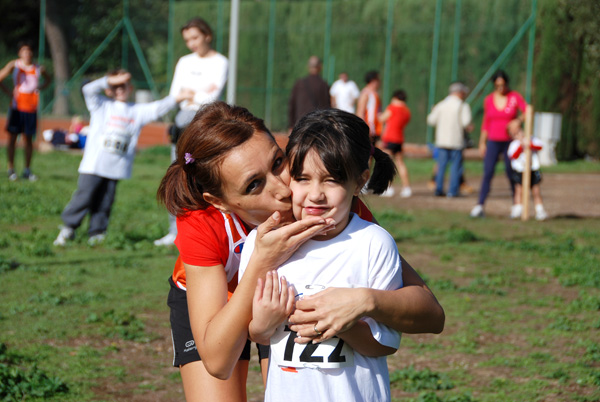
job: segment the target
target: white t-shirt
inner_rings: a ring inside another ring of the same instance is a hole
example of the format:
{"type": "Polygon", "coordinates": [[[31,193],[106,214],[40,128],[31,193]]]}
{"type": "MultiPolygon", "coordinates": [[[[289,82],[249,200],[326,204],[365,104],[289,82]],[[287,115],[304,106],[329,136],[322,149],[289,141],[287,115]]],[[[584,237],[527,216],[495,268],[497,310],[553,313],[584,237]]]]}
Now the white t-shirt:
{"type": "MultiPolygon", "coordinates": [[[[525,153],[521,144],[521,140],[513,140],[509,145],[507,153],[511,161],[511,166],[513,170],[522,173],[525,169],[525,153]]],[[[543,146],[543,142],[539,139],[535,137],[531,137],[531,151],[532,149],[531,158],[531,171],[536,171],[540,169],[540,164],[539,157],[537,153],[543,146]]]]}
{"type": "MultiPolygon", "coordinates": [[[[366,357],[354,351],[337,337],[329,340],[329,344],[307,345],[295,344],[284,322],[272,338],[265,401],[301,401],[308,400],[312,402],[349,401],[387,401],[391,400],[387,357],[366,357]],[[283,369],[294,365],[295,370],[283,369]],[[332,366],[340,368],[327,368],[332,366]]],[[[367,287],[376,289],[393,290],[402,287],[402,272],[400,259],[395,241],[383,228],[361,219],[353,213],[349,224],[337,237],[325,241],[309,240],[297,250],[291,258],[278,269],[279,276],[284,275],[288,282],[294,286],[297,296],[328,287],[367,287]]],[[[375,339],[381,344],[395,348],[400,345],[400,334],[370,318],[365,318],[375,339]]],[[[256,233],[254,229],[249,235],[243,248],[239,274],[241,278],[254,248],[256,233]]]]}
{"type": "Polygon", "coordinates": [[[182,57],[178,60],[170,90],[170,96],[176,96],[182,88],[187,88],[195,91],[194,102],[182,101],[179,107],[183,110],[188,110],[197,111],[202,105],[218,99],[226,83],[228,67],[228,61],[226,57],[219,53],[213,55],[208,57],[200,57],[197,53],[192,53],[182,57]]]}
{"type": "Polygon", "coordinates": [[[438,103],[434,107],[427,117],[427,121],[428,125],[436,127],[435,134],[435,143],[436,147],[450,149],[460,149],[464,148],[464,128],[470,124],[472,118],[470,106],[456,95],[448,95],[445,99],[438,103]]]}
{"type": "Polygon", "coordinates": [[[91,174],[110,179],[118,180],[130,178],[138,139],[143,126],[163,116],[176,106],[176,101],[174,97],[168,96],[160,100],[143,104],[116,101],[103,95],[103,91],[108,88],[107,76],[85,84],[82,90],[90,116],[89,132],[84,150],[83,157],[78,170],[80,174],[91,174]]]}
{"type": "Polygon", "coordinates": [[[334,82],[330,90],[330,95],[335,98],[336,108],[351,113],[355,113],[355,107],[354,105],[360,94],[360,90],[354,81],[349,80],[345,82],[341,79],[334,82]]]}

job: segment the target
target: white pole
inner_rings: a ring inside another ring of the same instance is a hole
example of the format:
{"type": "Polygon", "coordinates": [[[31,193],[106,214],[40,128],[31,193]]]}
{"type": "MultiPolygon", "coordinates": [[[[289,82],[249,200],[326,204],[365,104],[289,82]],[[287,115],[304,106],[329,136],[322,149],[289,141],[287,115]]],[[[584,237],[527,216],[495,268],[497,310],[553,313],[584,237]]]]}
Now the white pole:
{"type": "Polygon", "coordinates": [[[236,89],[237,67],[238,38],[239,24],[239,10],[240,0],[231,0],[230,25],[229,52],[229,65],[227,91],[227,103],[233,105],[236,101],[236,89]]]}

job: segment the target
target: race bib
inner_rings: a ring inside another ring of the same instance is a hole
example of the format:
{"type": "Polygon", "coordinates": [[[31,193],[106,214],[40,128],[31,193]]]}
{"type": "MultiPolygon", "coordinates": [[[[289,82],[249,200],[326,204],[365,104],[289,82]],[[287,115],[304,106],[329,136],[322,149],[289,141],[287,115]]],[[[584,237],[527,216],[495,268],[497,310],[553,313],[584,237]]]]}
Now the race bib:
{"type": "Polygon", "coordinates": [[[341,339],[337,337],[332,338],[320,343],[297,344],[293,341],[297,336],[296,332],[291,331],[287,324],[277,328],[276,332],[271,338],[271,353],[270,357],[275,364],[284,367],[326,369],[349,367],[354,365],[354,350],[341,339]]]}
{"type": "MultiPolygon", "coordinates": [[[[330,369],[348,367],[354,365],[354,350],[341,339],[337,337],[332,338],[317,344],[298,344],[293,341],[297,337],[297,333],[290,330],[287,322],[279,327],[271,338],[271,353],[270,357],[273,362],[283,367],[323,369],[330,369]]],[[[305,296],[312,295],[325,289],[325,286],[316,284],[310,284],[297,287],[297,293],[296,298],[301,299],[305,296]]]]}
{"type": "Polygon", "coordinates": [[[131,137],[126,131],[122,130],[123,131],[112,131],[104,135],[103,143],[103,147],[105,151],[115,154],[122,155],[126,154],[130,143],[131,137]]]}

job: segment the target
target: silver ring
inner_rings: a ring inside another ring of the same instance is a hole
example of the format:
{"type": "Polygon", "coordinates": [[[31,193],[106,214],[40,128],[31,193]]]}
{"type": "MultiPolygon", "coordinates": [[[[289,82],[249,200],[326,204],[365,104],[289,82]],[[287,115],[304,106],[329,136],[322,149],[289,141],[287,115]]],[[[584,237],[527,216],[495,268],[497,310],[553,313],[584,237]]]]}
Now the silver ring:
{"type": "Polygon", "coordinates": [[[317,324],[315,324],[313,330],[314,328],[314,332],[318,335],[320,335],[318,336],[322,335],[322,331],[321,333],[317,328],[317,324]]]}

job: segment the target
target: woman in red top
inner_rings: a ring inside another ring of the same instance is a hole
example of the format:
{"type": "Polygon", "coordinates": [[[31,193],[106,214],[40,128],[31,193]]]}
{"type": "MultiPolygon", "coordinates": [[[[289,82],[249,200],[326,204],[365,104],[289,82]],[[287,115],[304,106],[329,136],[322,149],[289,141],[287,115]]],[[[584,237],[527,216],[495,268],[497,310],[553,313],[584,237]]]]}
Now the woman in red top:
{"type": "MultiPolygon", "coordinates": [[[[406,104],[407,97],[405,90],[398,90],[393,93],[392,98],[390,103],[384,112],[380,114],[379,119],[382,123],[386,123],[385,130],[382,137],[384,151],[390,155],[394,160],[401,179],[402,187],[400,196],[404,198],[409,198],[412,194],[410,186],[408,171],[405,163],[404,163],[402,150],[404,141],[404,127],[410,122],[411,116],[410,110],[406,104]]],[[[381,196],[394,196],[394,191],[391,186],[381,196]]]]}
{"type": "MultiPolygon", "coordinates": [[[[286,260],[303,241],[332,227],[331,222],[315,217],[279,226],[283,222],[291,221],[290,179],[285,156],[262,121],[243,108],[216,102],[202,108],[178,141],[176,160],[169,168],[158,189],[158,197],[178,220],[178,235],[176,243],[180,251],[180,259],[171,278],[169,301],[175,351],[175,365],[180,367],[186,399],[197,401],[245,401],[249,353],[247,342],[247,330],[251,317],[252,301],[257,280],[286,260]],[[240,252],[247,231],[258,226],[256,247],[243,278],[235,287],[240,252]]],[[[405,333],[441,332],[444,324],[443,309],[415,271],[403,260],[403,288],[395,291],[377,291],[370,289],[331,289],[296,303],[297,311],[289,318],[295,325],[291,328],[307,339],[317,323],[325,339],[353,326],[359,318],[367,315],[405,333]]]]}
{"type": "Polygon", "coordinates": [[[470,217],[484,217],[484,211],[483,207],[491,186],[491,182],[499,156],[503,155],[506,173],[511,187],[512,194],[514,194],[514,184],[512,180],[512,171],[510,159],[507,154],[508,146],[512,140],[511,136],[518,132],[524,120],[524,113],[527,105],[525,99],[517,92],[509,89],[509,77],[504,71],[499,70],[492,76],[491,80],[494,84],[494,92],[488,95],[484,101],[484,113],[479,142],[479,149],[484,159],[484,170],[478,204],[471,210],[470,217]]]}

